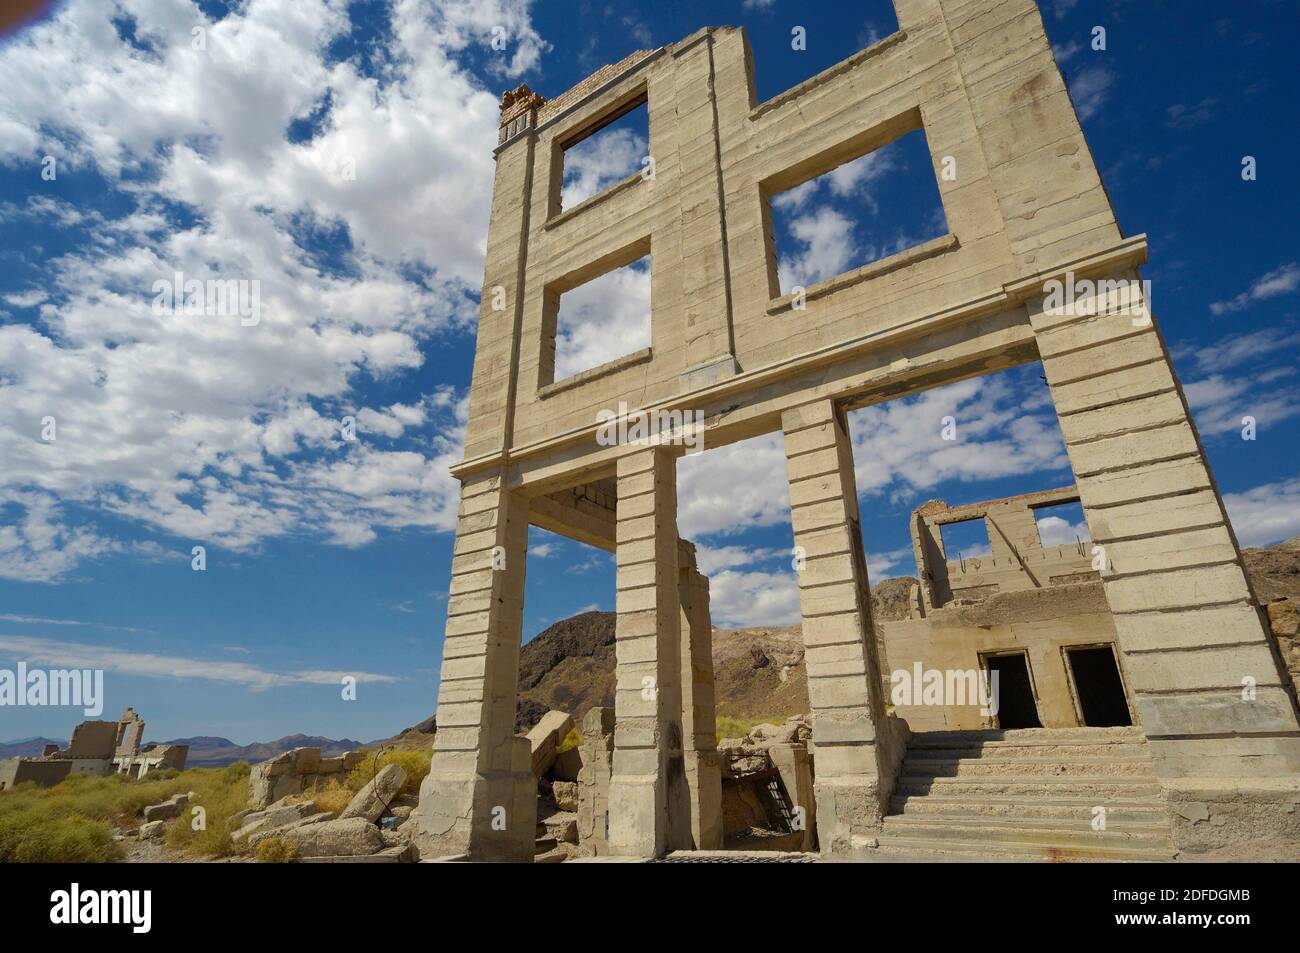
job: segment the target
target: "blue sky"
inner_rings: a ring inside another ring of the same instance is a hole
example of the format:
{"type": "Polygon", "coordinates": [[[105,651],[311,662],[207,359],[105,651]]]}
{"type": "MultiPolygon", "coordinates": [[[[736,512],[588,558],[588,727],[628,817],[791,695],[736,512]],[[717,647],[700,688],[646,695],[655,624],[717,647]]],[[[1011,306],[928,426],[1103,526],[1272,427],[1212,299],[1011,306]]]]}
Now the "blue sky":
{"type": "MultiPolygon", "coordinates": [[[[0,663],[106,668],[107,712],[136,706],[154,739],[213,733],[246,743],[299,731],[364,739],[385,736],[428,715],[435,701],[456,497],[446,466],[460,457],[500,91],[524,81],[549,97],[632,50],[675,41],[705,24],[745,25],[755,52],[759,99],[778,93],[895,30],[888,0],[845,5],[762,2],[569,3],[276,0],[79,0],[55,4],[49,20],[0,42],[0,628],[0,663]],[[176,273],[260,281],[259,319],[155,313],[153,283],[176,273]],[[355,702],[340,699],[343,673],[361,679],[355,702]],[[207,571],[191,570],[193,546],[206,547],[207,571]],[[791,50],[792,27],[807,29],[807,50],[791,50]],[[342,439],[342,418],[355,418],[357,440],[342,439]],[[44,417],[55,418],[55,440],[42,440],[44,417]]],[[[1300,534],[1300,403],[1295,371],[1300,347],[1300,191],[1296,187],[1296,4],[1042,0],[1045,21],[1124,231],[1151,235],[1153,300],[1243,544],[1265,544],[1300,534]],[[1257,417],[1258,440],[1240,439],[1241,416],[1257,417]],[[1257,158],[1258,179],[1242,181],[1242,157],[1257,158]],[[1091,49],[1093,27],[1106,27],[1106,50],[1091,49]]],[[[855,413],[853,420],[864,533],[873,579],[912,573],[906,515],[930,497],[961,503],[1069,483],[1070,477],[1047,393],[1034,366],[855,413]],[[956,416],[960,440],[941,441],[939,420],[956,416]]],[[[681,463],[681,530],[700,544],[718,623],[758,625],[795,621],[788,515],[780,439],[764,438],[681,463]]],[[[906,142],[777,206],[781,274],[814,280],[940,233],[924,151],[906,142]]],[[[526,592],[525,637],[582,608],[613,608],[613,563],[606,554],[535,531],[526,592]]],[[[581,327],[612,320],[619,351],[643,347],[646,272],[632,269],[606,287],[573,292],[570,371],[607,358],[581,327]]],[[[640,168],[634,122],[620,140],[573,159],[593,189],[640,168]]],[[[0,709],[0,740],[42,734],[64,738],[81,715],[63,709],[0,709]]]]}

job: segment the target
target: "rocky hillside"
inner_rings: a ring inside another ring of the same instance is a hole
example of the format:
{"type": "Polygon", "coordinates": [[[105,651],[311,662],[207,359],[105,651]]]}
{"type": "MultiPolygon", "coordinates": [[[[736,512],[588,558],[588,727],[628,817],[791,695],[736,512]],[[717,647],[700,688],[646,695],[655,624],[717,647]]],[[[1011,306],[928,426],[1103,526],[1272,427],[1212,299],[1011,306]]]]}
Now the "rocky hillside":
{"type": "MultiPolygon", "coordinates": [[[[578,721],[591,707],[614,705],[614,665],[615,613],[589,611],[554,624],[526,644],[521,651],[517,731],[528,731],[549,708],[567,711],[578,721]]],[[[801,634],[798,626],[714,630],[713,650],[718,714],[746,720],[777,718],[808,711],[808,704],[801,634]]],[[[907,616],[907,595],[916,579],[904,577],[884,581],[872,589],[877,619],[901,619],[907,616]]]]}
{"type": "Polygon", "coordinates": [[[1263,605],[1284,598],[1300,602],[1300,535],[1268,548],[1245,549],[1242,554],[1258,599],[1263,605]]]}

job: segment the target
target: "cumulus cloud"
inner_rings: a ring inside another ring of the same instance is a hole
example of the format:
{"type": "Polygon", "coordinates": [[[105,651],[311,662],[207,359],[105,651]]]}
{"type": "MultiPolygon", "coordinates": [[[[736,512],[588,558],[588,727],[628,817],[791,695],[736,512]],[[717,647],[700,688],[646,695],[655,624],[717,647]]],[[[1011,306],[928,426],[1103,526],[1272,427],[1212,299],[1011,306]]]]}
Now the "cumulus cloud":
{"type": "Polygon", "coordinates": [[[649,257],[641,261],[607,273],[561,296],[557,325],[555,378],[558,380],[651,345],[651,276],[649,257]]]}
{"type": "Polygon", "coordinates": [[[456,488],[445,467],[458,457],[465,416],[464,395],[445,387],[419,404],[366,405],[359,382],[399,378],[422,367],[427,344],[467,326],[481,278],[497,121],[497,98],[454,57],[474,46],[488,71],[514,77],[534,65],[545,46],[529,24],[527,0],[428,3],[394,0],[377,70],[329,51],[353,29],[346,0],[252,0],[214,22],[189,0],[72,0],[0,49],[0,167],[38,182],[42,157],[54,156],[59,180],[100,177],[104,199],[74,205],[33,188],[26,201],[0,206],[0,218],[56,231],[70,249],[58,258],[26,261],[44,276],[39,286],[6,295],[7,305],[38,310],[39,323],[0,326],[0,390],[9,424],[0,434],[0,490],[11,517],[0,541],[0,576],[49,580],[63,577],[81,561],[125,548],[89,521],[59,522],[60,504],[124,517],[179,537],[245,550],[273,537],[306,533],[346,547],[364,545],[385,528],[416,526],[445,531],[455,523],[456,488]],[[157,282],[173,282],[186,279],[257,282],[261,320],[251,326],[232,314],[176,315],[154,307],[157,282]],[[345,440],[339,421],[356,418],[358,440],[345,440]],[[57,421],[57,440],[41,439],[44,418],[57,421]]]}
{"type": "Polygon", "coordinates": [[[647,139],[627,127],[604,130],[570,147],[564,154],[564,177],[561,202],[563,208],[570,209],[592,196],[643,168],[642,162],[648,151],[647,139]]]}
{"type": "Polygon", "coordinates": [[[1264,546],[1300,535],[1300,478],[1257,486],[1244,492],[1224,494],[1224,501],[1233,528],[1242,546],[1264,546]]]}

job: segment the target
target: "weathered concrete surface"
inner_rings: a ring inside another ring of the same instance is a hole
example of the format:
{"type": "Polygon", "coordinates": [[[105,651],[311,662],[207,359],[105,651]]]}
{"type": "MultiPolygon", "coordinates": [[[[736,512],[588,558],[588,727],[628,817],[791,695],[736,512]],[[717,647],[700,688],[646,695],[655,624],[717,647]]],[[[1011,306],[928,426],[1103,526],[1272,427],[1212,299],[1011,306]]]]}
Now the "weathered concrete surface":
{"type": "Polygon", "coordinates": [[[344,810],[339,815],[341,819],[361,817],[371,822],[378,820],[387,810],[390,804],[396,799],[407,779],[406,771],[396,764],[389,764],[380,770],[354,797],[344,810]]]}
{"type": "Polygon", "coordinates": [[[332,779],[342,779],[359,764],[363,756],[360,752],[350,752],[336,758],[322,758],[319,748],[304,747],[291,750],[254,766],[251,771],[249,805],[252,810],[264,810],[284,798],[308,792],[326,784],[332,779]]]}

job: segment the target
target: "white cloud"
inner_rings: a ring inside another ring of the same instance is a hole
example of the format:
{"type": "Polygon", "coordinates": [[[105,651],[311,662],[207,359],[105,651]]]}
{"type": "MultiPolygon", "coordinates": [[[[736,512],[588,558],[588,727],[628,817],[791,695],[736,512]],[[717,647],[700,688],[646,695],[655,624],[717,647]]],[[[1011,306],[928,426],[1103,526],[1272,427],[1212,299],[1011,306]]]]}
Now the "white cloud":
{"type": "Polygon", "coordinates": [[[789,521],[789,502],[786,464],[782,434],[776,433],[681,457],[678,462],[678,525],[682,536],[695,541],[715,534],[724,535],[755,527],[770,526],[789,521]]]}
{"type": "Polygon", "coordinates": [[[1013,381],[1004,376],[978,378],[927,391],[911,399],[893,401],[850,413],[858,492],[866,497],[888,492],[900,500],[949,480],[970,481],[1068,470],[1068,460],[1045,385],[1022,374],[1013,381]],[[944,417],[954,417],[957,440],[943,440],[944,417]]]}
{"type": "Polygon", "coordinates": [[[1063,64],[1067,63],[1077,55],[1083,47],[1078,41],[1073,41],[1062,45],[1053,45],[1052,50],[1055,58],[1058,64],[1063,64]]]}
{"type": "Polygon", "coordinates": [[[1283,265],[1255,279],[1247,290],[1242,292],[1230,300],[1211,303],[1210,308],[1211,313],[1216,316],[1240,311],[1252,304],[1294,292],[1300,287],[1300,263],[1292,262],[1283,265]]]}
{"type": "Polygon", "coordinates": [[[1086,67],[1075,74],[1069,83],[1069,89],[1080,118],[1085,121],[1097,114],[1104,104],[1115,79],[1114,74],[1106,67],[1094,65],[1086,67]]]}
{"type": "Polygon", "coordinates": [[[0,654],[24,661],[30,666],[95,669],[131,676],[178,679],[192,679],[239,684],[255,691],[297,684],[339,685],[344,676],[351,676],[358,682],[397,682],[399,677],[356,671],[307,670],[277,673],[248,663],[195,659],[122,649],[107,646],[64,642],[19,636],[0,635],[0,654]]]}
{"type": "Polygon", "coordinates": [[[1057,516],[1047,516],[1038,519],[1037,526],[1041,545],[1047,547],[1074,544],[1079,541],[1090,541],[1090,535],[1085,521],[1072,522],[1057,516]]]}
{"type": "Polygon", "coordinates": [[[642,169],[643,158],[648,155],[648,144],[646,139],[628,128],[604,130],[570,147],[564,154],[564,179],[561,202],[562,208],[570,209],[615,183],[642,169]]]}
{"type": "Polygon", "coordinates": [[[867,563],[868,577],[872,585],[891,578],[915,574],[914,554],[910,546],[885,552],[867,553],[867,563]]]}
{"type": "Polygon", "coordinates": [[[798,253],[782,258],[777,269],[782,276],[782,289],[787,290],[796,286],[807,286],[842,273],[858,258],[858,248],[853,236],[854,224],[847,216],[828,206],[822,206],[812,213],[798,217],[789,223],[789,232],[802,247],[798,253]]]}
{"type": "Polygon", "coordinates": [[[1225,337],[1208,346],[1196,349],[1193,355],[1199,369],[1205,372],[1221,371],[1250,362],[1255,370],[1262,363],[1285,349],[1300,345],[1300,332],[1270,328],[1262,330],[1225,337]]]}
{"type": "Polygon", "coordinates": [[[14,323],[0,327],[0,382],[9,425],[0,434],[0,492],[17,513],[0,542],[0,575],[33,579],[59,579],[83,559],[128,548],[86,523],[58,524],[54,500],[126,517],[167,533],[239,549],[286,534],[306,533],[346,546],[365,545],[382,527],[452,527],[457,489],[445,467],[458,456],[464,421],[463,395],[443,389],[428,403],[367,408],[354,391],[360,377],[393,378],[421,367],[423,342],[467,322],[481,274],[497,126],[497,98],[453,58],[471,46],[490,54],[494,26],[504,27],[507,47],[486,68],[512,77],[534,64],[545,46],[529,25],[527,0],[427,3],[394,0],[381,80],[360,74],[357,62],[328,62],[327,46],[350,29],[345,0],[253,0],[213,23],[185,0],[69,0],[51,18],[0,47],[0,165],[27,177],[46,153],[57,156],[60,182],[95,169],[134,206],[112,216],[34,192],[25,203],[0,206],[5,221],[76,230],[70,252],[49,262],[43,286],[9,296],[11,305],[41,308],[42,329],[14,323]],[[241,278],[260,282],[261,322],[245,328],[237,318],[169,316],[152,311],[153,284],[178,271],[191,278],[241,278]],[[324,230],[351,242],[333,262],[318,260],[306,235],[324,230]],[[309,141],[289,143],[286,128],[327,101],[329,108],[309,141]],[[120,39],[111,17],[132,16],[147,53],[120,39]],[[354,445],[340,439],[338,420],[354,412],[361,437],[354,445]],[[40,441],[40,420],[56,417],[58,440],[40,441]],[[206,51],[190,46],[195,24],[206,29],[206,51]],[[394,450],[368,444],[370,439],[407,441],[394,450]]]}
{"type": "Polygon", "coordinates": [[[723,625],[736,627],[793,625],[800,621],[797,581],[791,568],[784,571],[766,572],[725,570],[710,576],[710,611],[715,625],[723,625]]]}
{"type": "Polygon", "coordinates": [[[1300,478],[1258,486],[1243,492],[1225,494],[1223,498],[1233,528],[1242,546],[1264,546],[1300,535],[1300,478]]]}
{"type": "Polygon", "coordinates": [[[769,548],[753,548],[735,545],[718,547],[697,544],[697,568],[703,575],[710,575],[723,570],[754,565],[782,557],[789,561],[793,559],[793,551],[769,548]]]}
{"type": "Polygon", "coordinates": [[[651,272],[648,258],[607,273],[561,296],[560,309],[557,321],[555,379],[559,380],[618,357],[651,346],[651,272]]]}

